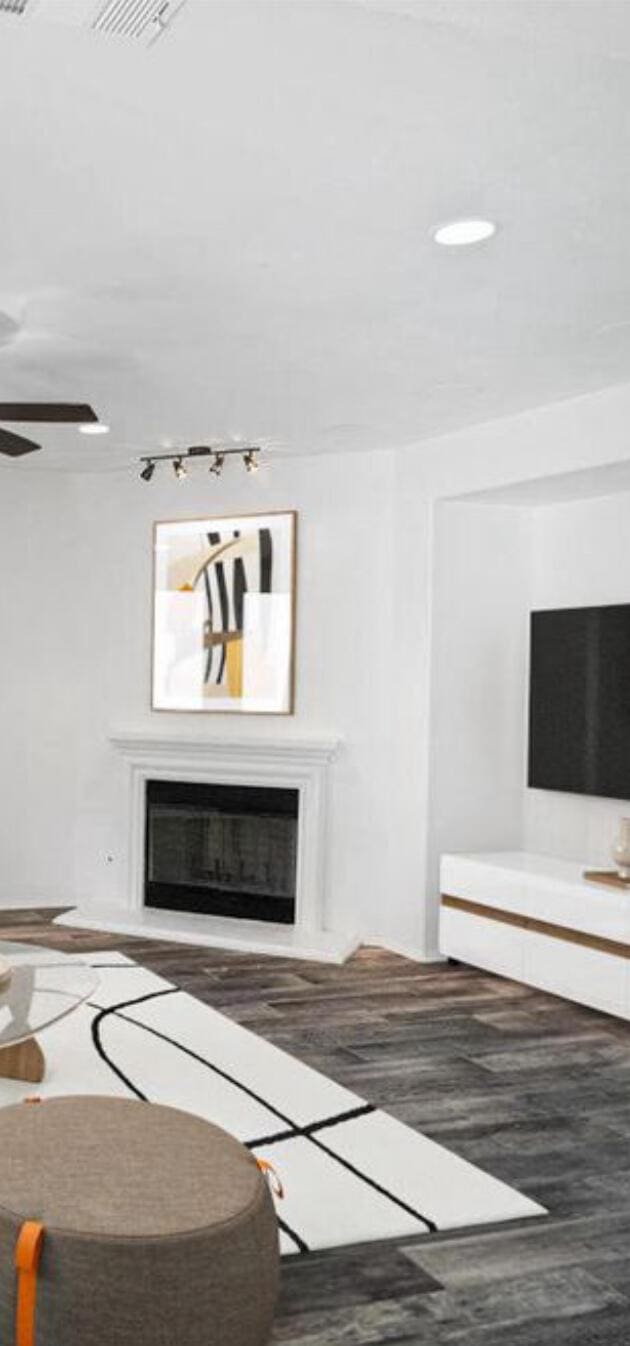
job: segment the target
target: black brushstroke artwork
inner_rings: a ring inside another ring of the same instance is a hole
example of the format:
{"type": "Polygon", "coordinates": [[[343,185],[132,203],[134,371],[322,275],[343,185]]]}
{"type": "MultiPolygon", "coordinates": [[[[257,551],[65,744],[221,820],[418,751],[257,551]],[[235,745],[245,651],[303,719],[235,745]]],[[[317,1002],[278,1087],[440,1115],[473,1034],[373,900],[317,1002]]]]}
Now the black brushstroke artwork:
{"type": "Polygon", "coordinates": [[[213,627],[213,609],[211,587],[207,567],[203,573],[204,584],[206,597],[207,611],[207,616],[205,624],[205,633],[208,640],[208,645],[204,680],[207,684],[211,679],[214,651],[214,647],[212,643],[213,627]]]}
{"type": "Polygon", "coordinates": [[[267,528],[260,528],[259,533],[260,557],[260,593],[271,593],[272,589],[272,579],[273,545],[271,531],[267,528]]]}
{"type": "MultiPolygon", "coordinates": [[[[224,565],[221,561],[217,561],[214,566],[217,582],[221,620],[221,629],[226,634],[229,630],[229,604],[228,593],[225,575],[224,565]]],[[[219,666],[216,681],[218,685],[223,682],[226,664],[226,648],[224,643],[220,647],[220,655],[219,666]]],[[[207,537],[212,546],[217,546],[221,541],[220,533],[210,532],[207,537]]]]}
{"type": "MultiPolygon", "coordinates": [[[[221,641],[216,637],[242,637],[244,625],[244,599],[251,588],[244,557],[238,556],[230,559],[229,550],[226,557],[207,564],[202,571],[206,602],[206,616],[204,626],[207,648],[204,676],[204,682],[221,686],[225,681],[227,658],[227,640],[221,641]],[[213,571],[215,576],[219,611],[215,611],[213,600],[211,576],[213,571]],[[230,608],[233,616],[233,627],[230,622],[230,608]]],[[[273,540],[270,528],[260,528],[257,533],[259,558],[259,593],[272,593],[273,573],[273,540]]],[[[214,529],[206,535],[209,543],[214,550],[227,540],[239,541],[241,535],[240,531],[234,531],[229,539],[214,529]]]]}
{"type": "MultiPolygon", "coordinates": [[[[243,633],[244,600],[244,596],[247,591],[247,580],[244,562],[241,557],[237,557],[234,562],[233,583],[233,600],[235,627],[238,632],[243,633]]],[[[235,539],[240,538],[240,534],[237,530],[234,534],[235,539]]]]}

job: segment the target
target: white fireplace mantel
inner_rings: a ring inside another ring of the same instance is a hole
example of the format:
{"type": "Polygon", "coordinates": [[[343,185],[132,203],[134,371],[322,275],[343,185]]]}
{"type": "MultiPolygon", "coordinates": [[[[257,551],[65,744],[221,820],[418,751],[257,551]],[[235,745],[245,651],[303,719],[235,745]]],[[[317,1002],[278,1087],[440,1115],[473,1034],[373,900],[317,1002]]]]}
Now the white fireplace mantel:
{"type": "Polygon", "coordinates": [[[334,760],[341,746],[340,738],[326,737],[295,739],[269,740],[262,738],[245,738],[233,739],[149,734],[135,731],[119,731],[109,735],[109,742],[127,758],[133,759],[147,755],[152,761],[159,758],[180,763],[183,758],[196,762],[208,762],[213,770],[216,763],[234,764],[240,761],[248,765],[254,762],[262,766],[285,763],[301,764],[305,767],[322,766],[334,760]]]}
{"type": "Polygon", "coordinates": [[[243,739],[237,740],[180,738],[129,733],[117,733],[110,736],[110,742],[122,754],[129,766],[129,814],[128,899],[132,909],[143,908],[143,896],[145,786],[148,779],[171,779],[222,784],[263,785],[297,789],[299,793],[298,843],[295,924],[303,932],[323,929],[324,893],[325,878],[328,765],[337,753],[338,740],[285,740],[243,739]]]}
{"type": "Polygon", "coordinates": [[[59,918],[60,923],[261,952],[341,962],[358,945],[354,937],[325,929],[328,802],[330,769],[341,746],[339,738],[321,736],[305,739],[197,737],[120,729],[109,735],[109,743],[125,765],[125,805],[128,822],[123,901],[115,912],[111,906],[83,907],[59,918]],[[267,786],[299,790],[299,802],[295,924],[283,927],[274,923],[158,911],[144,907],[145,792],[147,779],[267,786]]]}

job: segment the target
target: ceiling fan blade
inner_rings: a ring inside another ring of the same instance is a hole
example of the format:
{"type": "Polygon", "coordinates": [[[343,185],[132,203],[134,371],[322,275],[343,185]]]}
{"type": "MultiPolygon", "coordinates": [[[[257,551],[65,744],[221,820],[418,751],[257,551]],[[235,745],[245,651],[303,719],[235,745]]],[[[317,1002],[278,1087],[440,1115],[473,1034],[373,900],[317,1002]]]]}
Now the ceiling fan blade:
{"type": "Polygon", "coordinates": [[[0,453],[15,458],[31,453],[40,449],[41,445],[22,436],[9,431],[0,426],[0,453]]]}
{"type": "Polygon", "coordinates": [[[0,422],[6,421],[56,423],[83,423],[98,422],[98,417],[91,407],[86,404],[52,403],[0,403],[0,422]]]}

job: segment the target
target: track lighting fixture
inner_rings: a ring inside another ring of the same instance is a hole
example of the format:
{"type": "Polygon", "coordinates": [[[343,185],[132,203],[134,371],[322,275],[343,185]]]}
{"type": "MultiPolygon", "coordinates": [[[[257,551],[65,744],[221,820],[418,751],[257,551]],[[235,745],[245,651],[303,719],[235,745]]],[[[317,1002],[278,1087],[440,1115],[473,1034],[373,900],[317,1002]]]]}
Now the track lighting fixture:
{"type": "Polygon", "coordinates": [[[248,473],[255,473],[259,467],[258,457],[257,459],[258,449],[249,449],[242,455],[245,468],[248,473]]]}
{"type": "Polygon", "coordinates": [[[162,462],[171,462],[176,479],[182,480],[188,476],[187,464],[191,459],[212,457],[208,472],[218,478],[222,473],[226,458],[237,455],[241,458],[248,473],[255,473],[260,466],[259,455],[261,451],[259,446],[243,447],[238,448],[207,445],[192,445],[181,451],[144,456],[140,459],[141,465],[140,478],[146,482],[152,481],[157,465],[162,462]]]}

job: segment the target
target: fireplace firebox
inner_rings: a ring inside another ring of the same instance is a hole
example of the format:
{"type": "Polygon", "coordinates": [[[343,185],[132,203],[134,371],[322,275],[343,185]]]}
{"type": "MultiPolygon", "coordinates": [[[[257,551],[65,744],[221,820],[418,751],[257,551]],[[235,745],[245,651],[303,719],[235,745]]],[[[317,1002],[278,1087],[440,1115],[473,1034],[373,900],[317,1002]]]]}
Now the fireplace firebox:
{"type": "Polygon", "coordinates": [[[298,789],[158,780],[146,780],[145,867],[144,901],[146,907],[292,924],[295,918],[299,793],[298,789]]]}

